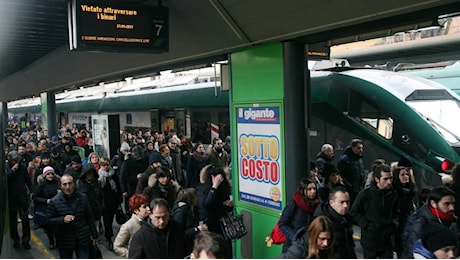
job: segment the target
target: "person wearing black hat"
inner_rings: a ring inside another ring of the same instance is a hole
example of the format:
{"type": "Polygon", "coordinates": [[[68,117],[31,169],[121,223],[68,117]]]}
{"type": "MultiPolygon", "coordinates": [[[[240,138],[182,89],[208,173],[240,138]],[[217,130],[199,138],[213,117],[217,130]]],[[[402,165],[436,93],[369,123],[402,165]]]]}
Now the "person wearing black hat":
{"type": "Polygon", "coordinates": [[[149,176],[155,173],[155,169],[161,166],[162,159],[160,154],[156,151],[155,151],[153,152],[152,152],[149,158],[149,167],[141,174],[141,178],[139,178],[137,183],[136,190],[135,194],[142,194],[143,191],[146,186],[147,188],[149,176]]]}
{"type": "Polygon", "coordinates": [[[414,258],[419,259],[455,259],[457,256],[456,248],[457,246],[457,236],[455,232],[438,223],[429,223],[426,228],[423,234],[422,238],[416,241],[413,247],[413,252],[414,258]]]}
{"type": "Polygon", "coordinates": [[[340,175],[340,171],[338,170],[336,166],[330,163],[326,162],[324,165],[323,174],[324,178],[323,187],[320,188],[318,192],[319,197],[322,202],[330,200],[329,199],[329,195],[330,191],[334,189],[336,187],[342,187],[346,189],[351,189],[351,186],[347,187],[340,175]]]}

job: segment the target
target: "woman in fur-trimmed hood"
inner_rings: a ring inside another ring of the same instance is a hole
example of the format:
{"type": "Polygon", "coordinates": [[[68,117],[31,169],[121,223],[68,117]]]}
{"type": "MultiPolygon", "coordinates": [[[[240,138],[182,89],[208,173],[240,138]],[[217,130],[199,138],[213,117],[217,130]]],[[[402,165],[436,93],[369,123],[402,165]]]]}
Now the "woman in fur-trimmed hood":
{"type": "Polygon", "coordinates": [[[170,210],[174,204],[176,199],[176,195],[180,188],[180,185],[175,181],[171,181],[171,174],[168,168],[164,166],[160,167],[156,168],[155,173],[150,175],[148,181],[148,186],[143,190],[143,194],[148,196],[150,202],[156,198],[164,198],[168,203],[170,210]]]}

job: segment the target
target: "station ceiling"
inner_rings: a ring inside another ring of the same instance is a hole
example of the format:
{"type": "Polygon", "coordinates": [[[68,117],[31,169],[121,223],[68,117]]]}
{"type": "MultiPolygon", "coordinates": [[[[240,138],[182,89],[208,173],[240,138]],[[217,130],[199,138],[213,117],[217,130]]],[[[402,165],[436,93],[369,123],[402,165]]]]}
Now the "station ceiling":
{"type": "MultiPolygon", "coordinates": [[[[36,96],[45,91],[59,91],[87,84],[96,84],[101,81],[117,80],[138,74],[152,74],[158,71],[201,63],[213,62],[227,58],[227,54],[240,49],[270,42],[296,40],[306,43],[323,43],[328,46],[373,37],[389,35],[402,30],[416,29],[427,24],[438,15],[460,11],[460,1],[446,0],[392,0],[382,1],[352,0],[348,1],[338,0],[319,1],[315,0],[252,0],[248,1],[234,0],[162,0],[162,5],[169,8],[170,42],[169,52],[160,54],[84,52],[70,51],[68,41],[67,10],[68,0],[0,0],[0,92],[0,101],[4,102],[31,96],[36,96]]],[[[146,5],[157,5],[159,0],[118,0],[146,5]]],[[[453,50],[458,52],[460,44],[453,50]]]]}

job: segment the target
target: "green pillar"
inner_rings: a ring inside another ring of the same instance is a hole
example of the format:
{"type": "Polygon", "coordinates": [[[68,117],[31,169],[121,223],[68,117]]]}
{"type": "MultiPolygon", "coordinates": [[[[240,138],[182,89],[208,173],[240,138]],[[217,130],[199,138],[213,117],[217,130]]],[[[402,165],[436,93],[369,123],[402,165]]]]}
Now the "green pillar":
{"type": "Polygon", "coordinates": [[[301,178],[306,177],[308,171],[307,134],[305,122],[305,68],[306,64],[303,45],[296,42],[287,42],[262,45],[236,52],[230,55],[231,89],[230,97],[231,109],[232,160],[233,194],[238,213],[243,213],[245,223],[250,233],[235,243],[235,257],[240,258],[273,258],[281,254],[281,246],[277,245],[267,248],[265,241],[285,205],[289,201],[301,178]]]}

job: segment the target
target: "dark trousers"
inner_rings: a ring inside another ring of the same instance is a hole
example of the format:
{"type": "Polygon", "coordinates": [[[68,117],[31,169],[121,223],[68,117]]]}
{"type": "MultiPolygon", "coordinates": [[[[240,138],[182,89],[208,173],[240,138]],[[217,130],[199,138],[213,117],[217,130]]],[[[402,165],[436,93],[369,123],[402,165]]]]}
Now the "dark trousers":
{"type": "Polygon", "coordinates": [[[20,201],[9,201],[9,217],[10,237],[16,242],[20,242],[20,237],[18,231],[18,223],[17,221],[18,215],[21,220],[22,228],[22,243],[29,243],[31,234],[30,231],[30,222],[28,218],[28,204],[22,206],[20,201]]]}
{"type": "Polygon", "coordinates": [[[113,236],[114,235],[113,230],[113,221],[115,213],[116,212],[104,212],[102,216],[103,220],[104,228],[104,235],[107,240],[110,240],[113,236]]]}
{"type": "Polygon", "coordinates": [[[89,259],[89,249],[90,251],[89,243],[88,245],[82,246],[77,245],[76,248],[72,249],[65,249],[59,248],[59,252],[61,260],[62,259],[72,259],[74,251],[75,251],[77,260],[78,259],[89,259]]]}
{"type": "Polygon", "coordinates": [[[393,259],[393,250],[379,251],[374,250],[364,247],[363,248],[363,258],[366,259],[377,259],[375,258],[384,259],[393,259]]]}

